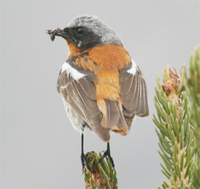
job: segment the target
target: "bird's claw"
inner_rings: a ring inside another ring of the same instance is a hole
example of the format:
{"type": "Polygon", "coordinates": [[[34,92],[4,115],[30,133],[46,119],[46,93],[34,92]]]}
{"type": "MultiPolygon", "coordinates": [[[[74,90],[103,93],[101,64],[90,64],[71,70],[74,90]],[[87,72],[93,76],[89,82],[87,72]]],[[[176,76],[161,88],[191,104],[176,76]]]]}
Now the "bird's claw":
{"type": "Polygon", "coordinates": [[[83,170],[85,166],[89,172],[90,170],[91,173],[95,173],[95,172],[91,170],[91,169],[88,162],[88,152],[86,155],[82,153],[81,156],[82,168],[83,170]]]}
{"type": "Polygon", "coordinates": [[[114,170],[115,166],[113,158],[111,156],[110,151],[108,148],[104,153],[99,159],[97,163],[98,164],[107,156],[109,159],[112,165],[112,166],[114,170]]]}

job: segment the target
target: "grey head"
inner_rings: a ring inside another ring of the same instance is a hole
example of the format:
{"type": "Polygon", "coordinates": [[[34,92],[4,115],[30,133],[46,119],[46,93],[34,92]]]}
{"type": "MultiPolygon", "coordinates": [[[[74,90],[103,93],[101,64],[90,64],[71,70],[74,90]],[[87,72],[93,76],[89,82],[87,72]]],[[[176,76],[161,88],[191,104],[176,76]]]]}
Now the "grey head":
{"type": "Polygon", "coordinates": [[[86,49],[91,48],[95,46],[98,46],[106,44],[118,45],[123,46],[123,44],[121,40],[117,34],[108,26],[96,17],[87,15],[83,15],[75,18],[69,23],[67,27],[57,33],[57,35],[62,37],[77,47],[80,48],[86,49]]]}

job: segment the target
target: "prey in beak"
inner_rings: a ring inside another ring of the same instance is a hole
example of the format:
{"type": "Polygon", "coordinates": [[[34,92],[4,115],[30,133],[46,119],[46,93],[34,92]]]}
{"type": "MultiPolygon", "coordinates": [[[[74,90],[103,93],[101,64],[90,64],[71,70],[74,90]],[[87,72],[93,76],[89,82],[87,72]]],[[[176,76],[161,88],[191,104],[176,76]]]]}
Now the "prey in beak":
{"type": "Polygon", "coordinates": [[[67,27],[62,30],[59,28],[52,30],[47,30],[46,33],[50,35],[51,40],[53,41],[55,40],[55,36],[59,36],[63,38],[74,45],[75,46],[81,47],[78,45],[82,43],[82,42],[78,40],[77,41],[74,37],[73,29],[67,27]]]}
{"type": "Polygon", "coordinates": [[[51,40],[54,41],[55,40],[55,36],[63,36],[61,35],[62,31],[60,28],[58,28],[54,30],[47,30],[46,33],[50,35],[51,40]]]}

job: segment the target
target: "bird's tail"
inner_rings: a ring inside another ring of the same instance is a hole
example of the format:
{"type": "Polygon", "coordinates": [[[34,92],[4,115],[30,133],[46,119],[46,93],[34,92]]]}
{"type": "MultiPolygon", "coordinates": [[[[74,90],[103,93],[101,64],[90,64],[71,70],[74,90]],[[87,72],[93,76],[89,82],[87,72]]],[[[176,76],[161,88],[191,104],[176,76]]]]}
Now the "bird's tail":
{"type": "Polygon", "coordinates": [[[103,114],[103,118],[101,124],[104,128],[108,128],[115,132],[119,133],[123,135],[126,135],[129,131],[129,129],[127,125],[123,115],[121,106],[117,101],[113,101],[108,99],[103,99],[101,103],[101,109],[103,114]]]}

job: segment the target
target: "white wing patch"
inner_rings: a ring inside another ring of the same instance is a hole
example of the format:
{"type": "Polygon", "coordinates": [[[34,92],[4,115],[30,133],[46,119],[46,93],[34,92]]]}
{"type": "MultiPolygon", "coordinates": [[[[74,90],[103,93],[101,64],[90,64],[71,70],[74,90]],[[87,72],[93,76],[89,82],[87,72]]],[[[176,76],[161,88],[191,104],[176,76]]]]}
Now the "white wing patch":
{"type": "Polygon", "coordinates": [[[135,75],[135,74],[137,71],[137,67],[136,63],[132,60],[132,67],[128,70],[126,71],[129,73],[133,75],[135,75]]]}
{"type": "Polygon", "coordinates": [[[65,70],[67,73],[67,74],[72,76],[74,78],[72,79],[78,80],[84,77],[86,75],[84,74],[79,72],[75,69],[72,67],[71,66],[71,65],[65,62],[62,67],[61,73],[63,73],[65,70]]]}

